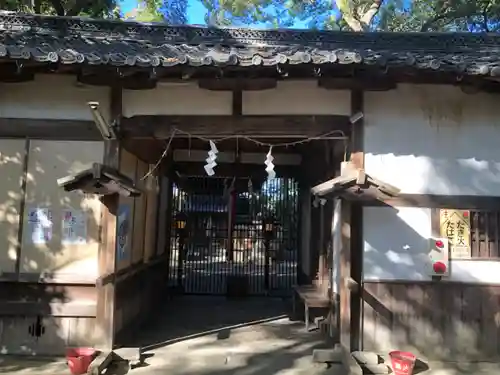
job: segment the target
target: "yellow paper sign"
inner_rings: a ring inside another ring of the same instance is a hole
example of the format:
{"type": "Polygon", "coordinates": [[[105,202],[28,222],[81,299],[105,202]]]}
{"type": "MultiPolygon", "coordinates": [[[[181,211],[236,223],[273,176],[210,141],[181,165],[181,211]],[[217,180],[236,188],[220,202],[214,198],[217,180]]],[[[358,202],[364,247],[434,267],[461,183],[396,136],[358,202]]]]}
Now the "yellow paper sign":
{"type": "Polygon", "coordinates": [[[442,209],[440,211],[440,233],[441,237],[448,238],[451,259],[471,259],[470,232],[470,211],[466,210],[442,209]]]}

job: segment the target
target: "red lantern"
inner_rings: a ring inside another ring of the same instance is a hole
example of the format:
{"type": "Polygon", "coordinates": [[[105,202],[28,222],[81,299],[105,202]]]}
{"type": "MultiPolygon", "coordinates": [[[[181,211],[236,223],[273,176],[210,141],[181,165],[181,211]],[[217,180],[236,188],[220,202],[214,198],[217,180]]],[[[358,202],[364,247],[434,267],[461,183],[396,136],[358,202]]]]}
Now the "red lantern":
{"type": "Polygon", "coordinates": [[[433,269],[436,274],[442,274],[446,273],[447,268],[446,265],[442,262],[438,262],[440,261],[433,263],[433,269]]]}
{"type": "Polygon", "coordinates": [[[443,241],[439,240],[438,239],[435,243],[436,247],[441,248],[445,247],[444,246],[444,245],[443,241]]]}

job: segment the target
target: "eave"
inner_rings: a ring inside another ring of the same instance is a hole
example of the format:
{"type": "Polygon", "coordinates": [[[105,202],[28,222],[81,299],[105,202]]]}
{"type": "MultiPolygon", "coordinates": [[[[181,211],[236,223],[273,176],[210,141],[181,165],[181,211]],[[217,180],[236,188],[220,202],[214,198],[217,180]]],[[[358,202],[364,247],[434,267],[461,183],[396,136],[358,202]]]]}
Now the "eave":
{"type": "MultiPolygon", "coordinates": [[[[489,79],[500,76],[500,36],[489,34],[455,33],[359,33],[324,31],[223,29],[182,26],[176,27],[159,24],[13,14],[0,14],[0,61],[15,63],[17,68],[30,65],[45,66],[57,71],[66,69],[79,75],[82,82],[107,83],[103,76],[110,76],[123,82],[123,86],[130,88],[153,88],[160,77],[213,78],[223,76],[262,78],[267,77],[276,78],[288,76],[301,77],[345,77],[357,75],[364,70],[368,77],[377,72],[390,73],[398,79],[401,75],[412,76],[442,75],[458,80],[470,77],[489,79]],[[137,75],[142,83],[137,86],[137,75]]],[[[215,90],[240,88],[251,89],[245,81],[218,84],[201,82],[202,86],[215,90]]],[[[273,87],[273,82],[261,82],[259,87],[273,87]]],[[[29,79],[31,75],[27,74],[21,79],[29,79]]]]}
{"type": "Polygon", "coordinates": [[[356,169],[349,165],[343,170],[341,175],[311,188],[311,193],[316,196],[322,197],[329,196],[339,196],[348,200],[358,201],[377,200],[384,201],[398,196],[401,190],[396,187],[370,176],[360,169],[356,169]]]}
{"type": "Polygon", "coordinates": [[[136,197],[141,195],[141,191],[135,187],[133,181],[112,168],[95,162],[92,167],[75,174],[72,174],[59,179],[57,181],[58,186],[68,192],[75,191],[80,191],[87,194],[108,195],[117,194],[126,197],[136,197]]]}

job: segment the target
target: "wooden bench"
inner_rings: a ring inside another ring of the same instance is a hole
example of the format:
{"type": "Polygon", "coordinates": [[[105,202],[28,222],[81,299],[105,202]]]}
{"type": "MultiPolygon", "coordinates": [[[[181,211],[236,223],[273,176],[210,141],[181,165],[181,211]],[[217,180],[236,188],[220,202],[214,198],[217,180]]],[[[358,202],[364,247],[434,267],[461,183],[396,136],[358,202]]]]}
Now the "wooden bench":
{"type": "Polygon", "coordinates": [[[325,293],[319,286],[311,284],[312,285],[298,285],[294,287],[293,302],[293,313],[296,314],[297,301],[297,297],[301,300],[304,306],[304,318],[307,331],[309,331],[310,322],[309,311],[310,308],[331,308],[331,302],[329,298],[325,293]]]}

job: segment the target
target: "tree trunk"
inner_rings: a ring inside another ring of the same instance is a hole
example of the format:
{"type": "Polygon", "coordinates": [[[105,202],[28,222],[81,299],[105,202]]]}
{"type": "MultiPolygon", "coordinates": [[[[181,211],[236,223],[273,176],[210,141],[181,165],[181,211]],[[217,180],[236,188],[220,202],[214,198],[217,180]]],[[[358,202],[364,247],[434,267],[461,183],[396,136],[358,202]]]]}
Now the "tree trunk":
{"type": "Polygon", "coordinates": [[[352,7],[349,0],[336,0],[336,4],[341,13],[343,18],[352,30],[357,32],[370,31],[370,26],[374,18],[378,13],[383,2],[383,0],[374,0],[368,9],[361,15],[354,9],[352,7]]]}

